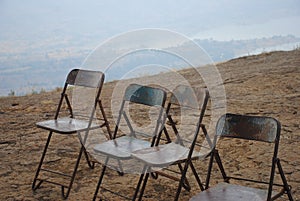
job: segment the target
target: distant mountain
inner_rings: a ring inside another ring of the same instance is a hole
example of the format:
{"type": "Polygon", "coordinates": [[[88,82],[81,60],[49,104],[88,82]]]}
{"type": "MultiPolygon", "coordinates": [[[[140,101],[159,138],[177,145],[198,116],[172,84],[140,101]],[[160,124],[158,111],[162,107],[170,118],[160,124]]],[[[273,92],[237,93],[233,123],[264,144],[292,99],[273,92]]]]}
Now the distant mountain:
{"type": "MultiPolygon", "coordinates": [[[[76,44],[69,43],[67,39],[62,43],[55,39],[48,41],[39,41],[38,45],[17,41],[6,41],[5,43],[10,45],[3,45],[4,48],[0,51],[0,80],[1,84],[0,91],[0,96],[15,95],[24,95],[30,93],[36,93],[40,91],[44,91],[51,90],[57,87],[61,87],[66,75],[70,69],[80,66],[88,54],[93,50],[91,41],[87,47],[86,41],[88,36],[81,38],[76,44]],[[20,47],[16,52],[8,47],[16,45],[18,42],[20,47]]],[[[245,40],[217,41],[212,39],[203,40],[197,39],[193,40],[202,47],[208,54],[214,62],[219,62],[228,60],[245,55],[257,54],[263,52],[268,52],[278,50],[288,50],[295,49],[300,47],[300,39],[292,35],[286,36],[275,36],[268,38],[264,38],[245,40]]],[[[160,55],[161,57],[154,55],[149,56],[141,62],[138,58],[123,64],[123,67],[118,69],[118,74],[128,72],[128,66],[135,66],[147,64],[159,64],[168,66],[172,66],[176,61],[168,56],[160,55]]],[[[114,79],[118,78],[113,73],[106,77],[114,79]]],[[[96,45],[98,43],[97,39],[94,39],[96,45]]],[[[149,72],[144,72],[140,74],[146,74],[149,72]]]]}
{"type": "Polygon", "coordinates": [[[258,54],[263,52],[267,52],[279,50],[290,50],[295,49],[300,47],[300,38],[296,37],[292,35],[286,36],[275,36],[268,38],[261,38],[245,40],[218,41],[211,39],[199,40],[201,39],[195,39],[195,42],[199,44],[211,57],[215,62],[225,61],[234,58],[241,57],[239,56],[258,54]]]}

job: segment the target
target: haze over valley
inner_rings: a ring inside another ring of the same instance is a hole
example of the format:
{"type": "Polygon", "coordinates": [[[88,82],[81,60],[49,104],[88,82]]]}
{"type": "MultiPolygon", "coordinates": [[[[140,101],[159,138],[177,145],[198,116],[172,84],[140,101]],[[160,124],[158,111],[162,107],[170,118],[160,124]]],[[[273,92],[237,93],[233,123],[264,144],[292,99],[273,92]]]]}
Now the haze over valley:
{"type": "Polygon", "coordinates": [[[23,95],[61,87],[68,71],[75,67],[79,67],[87,56],[100,44],[116,35],[138,29],[148,28],[167,29],[184,35],[192,39],[205,50],[215,63],[246,55],[279,50],[289,50],[299,48],[300,38],[299,24],[300,20],[300,4],[297,0],[278,1],[261,1],[215,0],[207,2],[200,2],[196,0],[186,1],[146,1],[131,0],[126,2],[114,1],[109,2],[92,0],[83,2],[67,0],[58,1],[44,0],[46,1],[30,0],[26,1],[4,0],[0,2],[0,80],[1,84],[0,91],[0,96],[15,95],[23,95]]]}

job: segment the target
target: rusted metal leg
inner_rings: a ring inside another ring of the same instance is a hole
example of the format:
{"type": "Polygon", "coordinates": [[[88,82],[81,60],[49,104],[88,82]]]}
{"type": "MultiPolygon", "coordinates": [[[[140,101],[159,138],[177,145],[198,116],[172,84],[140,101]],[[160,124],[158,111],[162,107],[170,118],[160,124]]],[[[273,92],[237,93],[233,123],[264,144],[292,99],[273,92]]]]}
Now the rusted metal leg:
{"type": "Polygon", "coordinates": [[[98,192],[100,188],[106,169],[106,166],[109,160],[109,157],[107,157],[102,169],[97,185],[93,198],[93,201],[95,201],[97,197],[98,192]]]}
{"type": "Polygon", "coordinates": [[[284,172],[279,159],[278,158],[277,163],[278,169],[284,186],[285,193],[287,193],[289,200],[289,201],[293,201],[293,198],[291,194],[291,186],[288,185],[286,178],[284,174],[284,172]]]}
{"type": "Polygon", "coordinates": [[[204,191],[204,187],[199,176],[198,175],[196,170],[192,162],[191,161],[190,166],[194,175],[201,190],[202,191],[204,191]]]}
{"type": "Polygon", "coordinates": [[[85,148],[84,147],[84,151],[83,149],[85,157],[88,165],[90,167],[88,168],[94,169],[95,165],[95,162],[91,161],[89,156],[85,148]]]}
{"type": "MultiPolygon", "coordinates": [[[[188,191],[192,190],[191,189],[191,187],[187,179],[188,178],[185,178],[183,184],[182,182],[182,187],[188,191]]],[[[183,169],[181,165],[182,164],[178,164],[178,166],[180,170],[181,174],[183,174],[183,169]]]]}
{"type": "Polygon", "coordinates": [[[44,160],[45,156],[47,152],[48,147],[52,136],[52,131],[49,132],[51,133],[49,133],[47,141],[44,148],[43,153],[40,160],[35,176],[32,184],[32,189],[35,190],[39,188],[43,181],[44,180],[40,180],[38,184],[36,186],[36,182],[38,178],[39,174],[40,171],[44,160]]]}
{"type": "Polygon", "coordinates": [[[135,201],[136,198],[140,189],[140,187],[141,185],[146,172],[147,168],[145,165],[142,171],[142,174],[140,176],[136,189],[132,199],[132,201],[135,201]]]}
{"type": "Polygon", "coordinates": [[[82,154],[82,153],[84,150],[85,149],[83,145],[82,145],[80,149],[80,151],[78,155],[76,163],[73,171],[69,185],[68,189],[65,193],[65,189],[64,191],[65,187],[63,185],[62,187],[62,195],[64,199],[67,199],[69,195],[71,189],[74,182],[77,171],[80,161],[82,154]]]}
{"type": "Polygon", "coordinates": [[[145,170],[144,173],[145,171],[144,175],[145,173],[144,178],[145,176],[144,181],[142,187],[140,191],[140,193],[138,201],[142,201],[142,196],[143,198],[144,191],[146,187],[146,186],[150,173],[146,173],[148,169],[146,166],[144,169],[145,170]]]}
{"type": "Polygon", "coordinates": [[[215,149],[215,158],[219,168],[222,174],[223,178],[225,182],[229,182],[229,179],[226,174],[224,167],[222,163],[221,158],[219,154],[218,150],[215,149]]]}

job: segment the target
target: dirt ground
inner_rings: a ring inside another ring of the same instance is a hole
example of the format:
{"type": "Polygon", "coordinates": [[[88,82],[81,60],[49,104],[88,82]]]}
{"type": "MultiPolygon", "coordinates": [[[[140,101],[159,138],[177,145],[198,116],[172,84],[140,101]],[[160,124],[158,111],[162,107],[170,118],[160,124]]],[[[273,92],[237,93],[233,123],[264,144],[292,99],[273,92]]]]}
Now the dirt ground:
{"type": "MultiPolygon", "coordinates": [[[[225,62],[217,65],[223,79],[226,91],[227,101],[227,112],[245,114],[270,116],[278,119],[282,125],[282,131],[279,152],[279,156],[288,181],[292,188],[294,200],[300,200],[300,151],[300,50],[265,53],[260,55],[243,57],[225,62]]],[[[52,118],[55,110],[57,101],[60,95],[60,91],[54,91],[20,97],[4,97],[0,98],[0,195],[0,200],[62,200],[59,187],[49,184],[44,184],[37,191],[33,192],[31,186],[46,139],[47,133],[35,127],[36,122],[52,118]]],[[[250,178],[266,178],[270,162],[264,158],[270,153],[269,147],[253,143],[247,144],[236,141],[232,144],[225,140],[220,150],[221,155],[226,155],[224,162],[226,167],[230,167],[231,172],[246,175],[250,178]],[[251,167],[259,167],[259,171],[251,171],[251,167]],[[253,163],[249,163],[246,159],[252,159],[253,163]],[[235,144],[236,148],[232,149],[235,144]]],[[[49,156],[46,160],[50,167],[59,162],[58,170],[67,171],[73,168],[73,163],[79,147],[77,136],[66,138],[57,135],[52,143],[57,149],[50,149],[49,156]]],[[[82,159],[77,176],[68,200],[92,200],[93,195],[102,166],[98,163],[94,169],[90,169],[82,159]]],[[[158,180],[150,179],[147,186],[144,200],[173,200],[178,184],[168,179],[159,178],[158,180]]],[[[121,177],[113,171],[108,170],[109,177],[104,178],[105,185],[116,189],[127,196],[131,196],[133,192],[138,179],[138,175],[125,175],[121,177]]],[[[200,190],[190,172],[188,177],[192,185],[191,191],[182,190],[179,200],[187,200],[200,190]]],[[[201,177],[205,179],[205,173],[208,160],[194,162],[201,177]]],[[[103,92],[104,100],[104,105],[109,105],[109,96],[112,86],[106,85],[103,92]]],[[[211,185],[221,182],[220,172],[214,167],[211,185]]],[[[104,195],[107,200],[122,200],[108,193],[104,195]]],[[[285,196],[280,200],[288,200],[285,196]]],[[[276,181],[281,182],[276,175],[276,181]]]]}

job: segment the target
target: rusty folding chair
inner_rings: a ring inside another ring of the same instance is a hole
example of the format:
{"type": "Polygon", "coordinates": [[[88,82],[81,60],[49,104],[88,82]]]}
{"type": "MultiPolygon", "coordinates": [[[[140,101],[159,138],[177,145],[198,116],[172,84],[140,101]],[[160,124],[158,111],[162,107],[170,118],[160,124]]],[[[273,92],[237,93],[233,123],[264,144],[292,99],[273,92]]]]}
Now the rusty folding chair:
{"type": "Polygon", "coordinates": [[[37,127],[50,131],[49,133],[45,147],[42,155],[33,181],[32,188],[34,190],[38,189],[44,181],[45,182],[61,186],[62,192],[62,196],[66,199],[69,195],[75,177],[82,153],[85,154],[89,167],[93,168],[94,163],[89,160],[89,156],[84,147],[84,144],[89,131],[96,129],[99,129],[105,126],[109,136],[111,135],[108,123],[100,98],[101,91],[104,81],[104,74],[99,71],[94,71],[77,69],[73,69],[68,75],[63,88],[54,119],[36,123],[37,127]],[[56,133],[68,136],[72,134],[78,134],[81,146],[72,174],[68,174],[53,170],[49,167],[43,168],[44,161],[51,138],[54,132],[56,133]],[[69,179],[68,185],[64,184],[67,182],[56,181],[53,179],[46,179],[44,175],[38,176],[43,172],[54,176],[54,175],[69,179]],[[69,117],[65,117],[65,113],[69,113],[69,117]],[[100,110],[101,111],[95,110],[99,106],[100,110]],[[98,117],[99,111],[102,117],[98,117]],[[72,99],[68,98],[72,95],[72,99]],[[82,133],[84,137],[82,139],[82,133]]]}
{"type": "MultiPolygon", "coordinates": [[[[133,152],[132,156],[144,164],[144,170],[140,177],[136,190],[134,198],[138,196],[139,192],[139,200],[143,200],[142,199],[147,182],[150,175],[156,179],[160,176],[169,178],[179,182],[176,194],[174,200],[178,200],[182,187],[189,191],[191,187],[186,177],[189,166],[190,167],[201,190],[205,189],[194,166],[192,161],[196,159],[204,158],[209,155],[212,149],[212,143],[202,122],[208,101],[209,97],[208,91],[204,88],[192,88],[189,86],[179,85],[172,93],[167,109],[167,117],[173,131],[175,139],[168,139],[169,142],[165,144],[160,143],[153,147],[133,152]],[[174,119],[177,113],[180,113],[181,120],[180,129],[178,129],[174,119]],[[177,166],[175,170],[170,168],[176,166],[177,166]],[[198,134],[203,132],[203,135],[198,134]]],[[[170,138],[170,133],[164,126],[164,130],[170,138]]]]}
{"type": "MultiPolygon", "coordinates": [[[[163,127],[165,118],[164,111],[164,106],[167,94],[164,90],[157,88],[135,84],[130,84],[125,90],[119,111],[113,136],[113,140],[109,140],[95,145],[94,150],[96,155],[103,156],[103,166],[95,192],[93,200],[96,200],[99,189],[115,194],[124,198],[131,199],[125,195],[115,192],[120,189],[113,188],[113,190],[109,189],[102,185],[101,186],[107,167],[118,172],[120,176],[129,171],[134,171],[134,165],[136,165],[135,161],[131,162],[131,152],[141,149],[153,146],[158,137],[161,132],[160,131],[163,127]]],[[[103,195],[101,195],[102,199],[103,195]]]]}
{"type": "MultiPolygon", "coordinates": [[[[206,190],[201,192],[190,199],[190,201],[210,201],[221,200],[225,201],[240,200],[268,200],[266,201],[274,200],[280,197],[284,194],[287,194],[290,201],[292,201],[291,188],[288,184],[281,165],[280,160],[278,157],[278,151],[281,127],[279,122],[275,119],[270,117],[254,116],[231,114],[225,114],[219,118],[216,128],[216,134],[214,140],[214,144],[216,144],[218,138],[236,138],[246,140],[257,141],[257,143],[268,147],[267,143],[274,146],[272,158],[270,156],[270,174],[268,180],[258,179],[257,173],[253,174],[254,178],[247,178],[245,176],[230,176],[226,173],[223,165],[219,166],[225,183],[220,183],[213,187],[209,187],[210,178],[214,159],[219,163],[223,164],[218,151],[215,147],[210,159],[210,163],[206,183],[206,190]],[[274,179],[276,167],[277,167],[282,183],[278,184],[274,182],[274,179]],[[257,185],[264,185],[268,186],[267,190],[259,188],[259,186],[251,186],[255,183],[257,185]],[[282,188],[280,192],[273,191],[273,187],[277,187],[282,188]],[[239,183],[237,184],[228,183],[233,180],[239,183]],[[240,183],[244,180],[244,184],[240,183]]],[[[245,159],[249,159],[245,153],[245,159]]],[[[232,172],[231,175],[235,175],[232,172]]],[[[232,143],[232,148],[234,147],[232,143]]]]}

